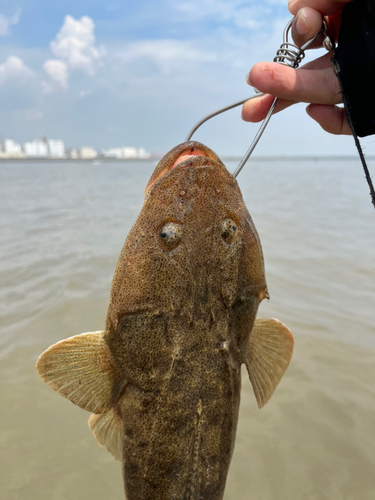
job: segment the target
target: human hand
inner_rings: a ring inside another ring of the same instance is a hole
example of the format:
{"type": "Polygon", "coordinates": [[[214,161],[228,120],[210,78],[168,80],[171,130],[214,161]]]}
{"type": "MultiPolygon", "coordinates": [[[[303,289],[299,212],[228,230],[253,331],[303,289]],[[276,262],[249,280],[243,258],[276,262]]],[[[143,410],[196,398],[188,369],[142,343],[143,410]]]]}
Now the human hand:
{"type": "MultiPolygon", "coordinates": [[[[297,70],[277,63],[263,62],[255,64],[245,79],[249,84],[267,95],[246,102],[242,109],[242,117],[245,121],[258,122],[264,119],[275,97],[280,97],[275,112],[278,112],[298,102],[310,103],[306,110],[310,117],[317,121],[325,131],[335,134],[352,134],[345,117],[344,109],[334,105],[343,102],[338,81],[331,63],[331,53],[325,55],[306,64],[297,70]]],[[[291,13],[296,16],[292,26],[292,37],[297,46],[301,46],[316,35],[321,28],[323,17],[327,24],[327,34],[337,41],[341,20],[342,7],[353,0],[289,0],[288,8],[291,13]]],[[[317,40],[313,48],[321,46],[322,40],[317,40]]]]}

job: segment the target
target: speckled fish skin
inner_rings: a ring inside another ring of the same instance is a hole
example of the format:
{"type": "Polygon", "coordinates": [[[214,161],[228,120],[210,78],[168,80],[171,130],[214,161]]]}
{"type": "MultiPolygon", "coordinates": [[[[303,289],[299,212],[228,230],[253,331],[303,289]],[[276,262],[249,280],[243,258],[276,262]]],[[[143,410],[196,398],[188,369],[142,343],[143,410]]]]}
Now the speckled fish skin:
{"type": "Polygon", "coordinates": [[[267,296],[262,252],[258,236],[235,179],[211,150],[197,142],[180,144],[162,159],[150,180],[142,210],[128,236],[120,256],[114,276],[106,325],[105,338],[120,374],[130,383],[114,408],[123,421],[123,473],[127,500],[222,500],[229,465],[234,446],[238,415],[241,382],[240,371],[244,353],[260,301],[267,296]],[[160,237],[160,228],[169,221],[179,224],[182,230],[181,240],[173,249],[166,248],[160,237]],[[233,242],[223,238],[223,221],[229,218],[236,223],[237,229],[233,242]],[[174,161],[185,151],[193,153],[198,149],[206,156],[195,156],[169,170],[174,161]]]}
{"type": "Polygon", "coordinates": [[[77,335],[56,343],[43,352],[36,365],[39,374],[50,387],[83,409],[92,412],[89,425],[98,442],[122,462],[125,492],[127,500],[219,500],[223,498],[227,474],[234,446],[240,398],[241,366],[245,362],[259,408],[265,406],[288,367],[293,351],[293,337],[288,328],[276,319],[255,319],[260,301],[268,297],[262,252],[258,236],[235,179],[211,150],[200,143],[192,142],[178,145],[160,161],[147,185],[144,205],[124,244],[114,275],[105,330],[77,335]]]}

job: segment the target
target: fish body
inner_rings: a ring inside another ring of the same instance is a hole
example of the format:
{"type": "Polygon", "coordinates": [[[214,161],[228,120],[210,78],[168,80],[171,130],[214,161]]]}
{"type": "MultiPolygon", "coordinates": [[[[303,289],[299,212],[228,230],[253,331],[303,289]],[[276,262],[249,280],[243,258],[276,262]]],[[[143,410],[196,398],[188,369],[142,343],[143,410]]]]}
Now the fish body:
{"type": "Polygon", "coordinates": [[[144,205],[124,244],[114,275],[105,331],[79,335],[56,344],[43,353],[37,365],[40,376],[56,390],[82,408],[93,412],[89,424],[98,441],[122,462],[125,492],[128,500],[219,500],[223,497],[226,478],[234,446],[240,397],[242,363],[246,364],[259,406],[266,404],[288,365],[293,351],[293,337],[287,328],[276,320],[255,320],[259,303],[268,296],[260,241],[235,179],[211,150],[200,143],[192,142],[178,145],[160,161],[147,185],[144,205]]]}

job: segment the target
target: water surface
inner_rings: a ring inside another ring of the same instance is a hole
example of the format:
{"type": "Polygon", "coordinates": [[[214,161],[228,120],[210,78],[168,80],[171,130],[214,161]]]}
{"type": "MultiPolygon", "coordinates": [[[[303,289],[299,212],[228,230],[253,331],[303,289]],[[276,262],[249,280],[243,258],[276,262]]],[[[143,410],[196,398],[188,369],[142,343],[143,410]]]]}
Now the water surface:
{"type": "MultiPolygon", "coordinates": [[[[239,182],[262,241],[271,301],[261,303],[259,316],[280,318],[295,334],[296,346],[291,365],[276,392],[265,408],[259,412],[245,370],[237,440],[224,500],[359,500],[373,500],[375,496],[375,324],[375,215],[360,166],[356,161],[253,162],[240,174],[239,182]]],[[[82,332],[103,329],[113,271],[124,240],[142,205],[144,188],[155,165],[151,162],[92,165],[85,163],[1,163],[0,168],[0,402],[1,406],[0,451],[0,497],[7,500],[120,499],[124,498],[120,466],[107,451],[98,446],[87,426],[88,414],[52,391],[37,375],[34,366],[39,354],[54,342],[82,332]]],[[[236,164],[230,163],[228,167],[232,172],[236,164]]]]}

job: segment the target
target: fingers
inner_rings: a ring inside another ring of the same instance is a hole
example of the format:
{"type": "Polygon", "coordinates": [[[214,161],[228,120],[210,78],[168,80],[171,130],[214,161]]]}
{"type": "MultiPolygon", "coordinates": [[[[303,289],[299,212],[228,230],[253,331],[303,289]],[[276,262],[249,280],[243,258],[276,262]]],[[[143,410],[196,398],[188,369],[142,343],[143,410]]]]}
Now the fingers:
{"type": "MultiPolygon", "coordinates": [[[[301,47],[315,36],[320,30],[322,26],[323,18],[321,14],[316,10],[309,7],[305,7],[298,11],[292,25],[292,37],[297,46],[301,47]]],[[[328,17],[324,17],[327,27],[327,35],[331,36],[337,43],[341,22],[342,11],[338,11],[338,12],[328,17]]],[[[323,36],[321,36],[308,48],[312,49],[318,48],[322,46],[323,36]]]]}
{"type": "MultiPolygon", "coordinates": [[[[292,35],[293,39],[297,46],[302,47],[306,42],[310,40],[320,31],[322,24],[322,17],[320,13],[316,10],[309,7],[305,7],[298,11],[292,25],[292,35]]],[[[318,44],[314,44],[314,48],[320,43],[317,39],[318,44]]]]}
{"type": "Polygon", "coordinates": [[[348,3],[353,0],[289,0],[288,7],[289,10],[292,15],[296,15],[298,11],[304,7],[310,7],[318,11],[323,15],[328,16],[334,14],[340,10],[348,3]]]}
{"type": "MultiPolygon", "coordinates": [[[[336,106],[314,104],[310,104],[306,109],[308,115],[316,121],[326,132],[337,135],[351,135],[351,130],[345,116],[344,109],[336,106]]],[[[243,105],[242,117],[245,121],[249,121],[255,123],[263,120],[265,117],[273,101],[274,97],[270,95],[268,95],[249,101],[243,105]]],[[[292,101],[280,100],[276,108],[275,113],[276,113],[296,103],[292,101]]]]}
{"type": "Polygon", "coordinates": [[[327,132],[337,135],[342,134],[347,135],[351,135],[351,130],[347,121],[345,115],[344,109],[336,106],[327,106],[323,105],[311,104],[306,109],[309,116],[319,123],[322,128],[327,132]]]}
{"type": "Polygon", "coordinates": [[[341,102],[341,95],[339,85],[335,74],[330,62],[330,56],[328,54],[297,70],[275,63],[262,62],[253,66],[247,78],[249,84],[264,93],[273,95],[283,99],[301,102],[323,104],[336,104],[341,102]]]}
{"type": "MultiPolygon", "coordinates": [[[[332,55],[328,53],[326,55],[307,64],[298,70],[275,63],[259,63],[254,66],[247,77],[247,82],[266,95],[245,103],[242,110],[242,117],[245,121],[258,122],[265,118],[275,96],[279,98],[275,113],[298,102],[312,103],[307,108],[307,113],[322,126],[324,130],[333,134],[352,134],[346,119],[343,109],[333,105],[342,102],[340,87],[330,61],[332,55]]],[[[318,33],[322,26],[323,16],[330,16],[323,19],[327,22],[327,34],[337,40],[341,19],[341,12],[343,7],[352,0],[289,0],[288,8],[295,17],[292,27],[292,34],[294,42],[301,47],[318,33]]],[[[322,36],[310,48],[318,47],[322,42],[322,36]]]]}
{"type": "MultiPolygon", "coordinates": [[[[274,99],[274,96],[268,94],[246,102],[242,108],[242,119],[245,121],[255,123],[262,121],[266,116],[271,106],[274,99]]],[[[276,108],[274,112],[277,113],[296,103],[295,101],[279,100],[276,108]]]]}

